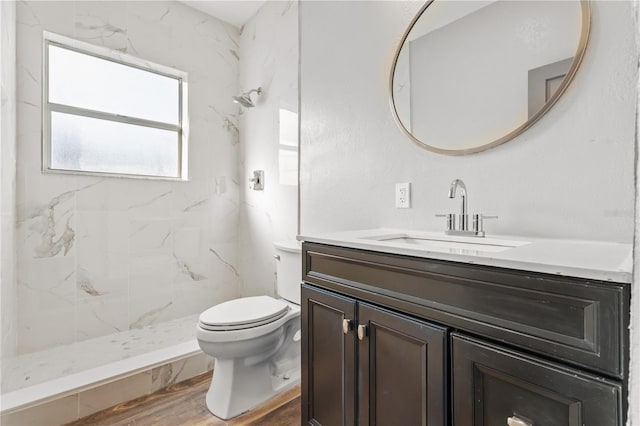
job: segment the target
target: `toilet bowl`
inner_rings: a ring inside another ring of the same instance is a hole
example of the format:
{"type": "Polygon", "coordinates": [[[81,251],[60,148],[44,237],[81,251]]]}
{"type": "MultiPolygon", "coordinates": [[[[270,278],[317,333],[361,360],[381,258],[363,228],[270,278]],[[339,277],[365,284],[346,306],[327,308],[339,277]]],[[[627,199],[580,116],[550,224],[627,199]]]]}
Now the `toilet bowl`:
{"type": "Polygon", "coordinates": [[[236,299],[213,306],[200,315],[196,335],[201,349],[216,359],[211,386],[206,396],[206,405],[213,414],[222,419],[229,419],[253,408],[279,393],[299,383],[300,377],[300,295],[301,267],[299,242],[276,244],[278,264],[277,269],[277,284],[279,296],[288,298],[277,299],[269,296],[255,296],[236,299]]]}

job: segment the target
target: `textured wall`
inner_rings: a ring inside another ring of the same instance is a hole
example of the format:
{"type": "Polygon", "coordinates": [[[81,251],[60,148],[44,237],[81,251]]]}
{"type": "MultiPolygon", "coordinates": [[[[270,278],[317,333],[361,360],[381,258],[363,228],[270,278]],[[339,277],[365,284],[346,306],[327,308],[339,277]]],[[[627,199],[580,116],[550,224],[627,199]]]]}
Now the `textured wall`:
{"type": "Polygon", "coordinates": [[[294,1],[267,1],[254,17],[244,25],[240,41],[240,91],[245,91],[262,86],[263,94],[259,97],[252,95],[257,107],[240,110],[240,251],[240,281],[242,295],[268,294],[273,295],[275,291],[275,263],[273,242],[281,240],[295,240],[297,229],[297,186],[280,184],[279,173],[279,108],[297,112],[298,107],[298,3],[294,1]],[[249,190],[249,176],[257,169],[265,170],[265,191],[249,190]]]}
{"type": "MultiPolygon", "coordinates": [[[[636,108],[636,189],[635,194],[636,204],[635,234],[634,243],[634,264],[633,281],[631,295],[630,356],[630,380],[629,384],[630,390],[629,399],[629,416],[627,426],[640,425],[640,404],[636,403],[640,400],[640,189],[637,180],[640,175],[640,162],[638,162],[638,156],[640,152],[640,139],[637,138],[640,133],[640,76],[636,82],[638,93],[636,108]]],[[[635,11],[634,12],[636,27],[636,40],[640,47],[640,4],[636,1],[634,4],[635,11]]]]}
{"type": "Polygon", "coordinates": [[[18,350],[22,353],[111,333],[200,312],[213,304],[237,296],[238,174],[238,156],[237,111],[229,100],[238,90],[238,29],[176,2],[24,2],[18,3],[18,161],[17,208],[18,350]],[[42,33],[43,29],[125,52],[188,72],[190,132],[189,151],[190,182],[179,182],[42,174],[40,170],[41,79],[42,33]]]}
{"type": "MultiPolygon", "coordinates": [[[[411,144],[395,126],[389,111],[387,95],[388,69],[405,26],[421,4],[409,2],[301,2],[301,225],[303,234],[307,233],[381,226],[438,230],[445,225],[432,214],[457,210],[458,203],[445,197],[451,179],[461,178],[468,184],[470,210],[500,215],[500,219],[486,223],[486,230],[490,233],[631,242],[634,232],[634,162],[638,73],[637,25],[630,1],[592,1],[592,32],[582,66],[568,90],[551,111],[523,135],[497,148],[467,157],[445,157],[422,150],[411,144]],[[413,182],[413,209],[397,211],[393,206],[395,182],[413,182]]],[[[636,269],[633,308],[631,402],[640,400],[640,306],[637,300],[640,284],[636,269]]],[[[640,424],[640,407],[632,403],[630,424],[640,424]]],[[[635,266],[640,263],[636,242],[635,266]]]]}
{"type": "Polygon", "coordinates": [[[15,175],[16,151],[16,4],[12,2],[0,2],[0,90],[1,94],[0,115],[0,292],[1,350],[0,357],[12,355],[16,348],[16,318],[15,241],[14,235],[16,182],[15,175]]]}
{"type": "Polygon", "coordinates": [[[581,68],[562,99],[537,123],[521,136],[499,147],[471,156],[453,157],[434,154],[414,146],[394,124],[388,103],[388,73],[396,47],[405,27],[421,4],[413,2],[301,2],[301,216],[302,233],[384,226],[435,230],[444,228],[443,219],[433,218],[435,213],[457,211],[459,201],[446,198],[449,183],[455,178],[463,179],[469,189],[469,210],[501,216],[498,220],[487,222],[486,231],[493,233],[631,242],[633,233],[633,149],[637,50],[631,2],[591,1],[593,12],[591,39],[581,68]],[[394,209],[394,183],[412,181],[413,209],[401,210],[394,209]]]}

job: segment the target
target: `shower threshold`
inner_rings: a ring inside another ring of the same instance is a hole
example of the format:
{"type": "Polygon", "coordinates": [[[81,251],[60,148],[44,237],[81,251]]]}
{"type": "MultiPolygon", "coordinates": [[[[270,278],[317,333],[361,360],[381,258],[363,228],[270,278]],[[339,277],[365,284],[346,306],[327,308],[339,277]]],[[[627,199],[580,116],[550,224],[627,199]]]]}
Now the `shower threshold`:
{"type": "Polygon", "coordinates": [[[0,414],[6,414],[55,400],[106,384],[156,367],[201,353],[195,335],[196,314],[186,317],[161,323],[138,329],[117,333],[2,360],[2,393],[0,397],[0,414]]]}

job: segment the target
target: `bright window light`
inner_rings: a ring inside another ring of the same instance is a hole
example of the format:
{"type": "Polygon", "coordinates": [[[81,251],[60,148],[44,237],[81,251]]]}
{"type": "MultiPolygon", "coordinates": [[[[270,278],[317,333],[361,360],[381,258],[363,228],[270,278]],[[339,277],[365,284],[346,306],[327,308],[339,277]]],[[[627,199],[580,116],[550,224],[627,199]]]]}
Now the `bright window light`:
{"type": "Polygon", "coordinates": [[[45,81],[43,99],[43,171],[55,172],[180,179],[187,180],[186,94],[186,73],[136,58],[132,56],[50,33],[45,33],[44,44],[45,81]]]}
{"type": "Polygon", "coordinates": [[[284,109],[279,109],[279,154],[278,158],[279,170],[279,183],[283,185],[292,185],[294,186],[298,184],[298,117],[297,113],[284,109]]]}

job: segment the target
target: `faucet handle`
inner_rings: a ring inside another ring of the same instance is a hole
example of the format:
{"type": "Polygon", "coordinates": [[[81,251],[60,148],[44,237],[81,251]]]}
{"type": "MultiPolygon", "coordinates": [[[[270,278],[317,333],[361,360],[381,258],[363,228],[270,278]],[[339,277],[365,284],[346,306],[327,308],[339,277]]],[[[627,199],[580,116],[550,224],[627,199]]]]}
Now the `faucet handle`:
{"type": "Polygon", "coordinates": [[[476,235],[480,236],[484,236],[485,232],[484,234],[483,223],[484,219],[496,219],[500,218],[496,215],[473,214],[473,231],[476,235]]]}
{"type": "Polygon", "coordinates": [[[436,214],[435,217],[442,217],[447,219],[447,223],[446,228],[447,231],[454,230],[455,228],[455,214],[451,213],[447,213],[449,214],[436,214]]]}

